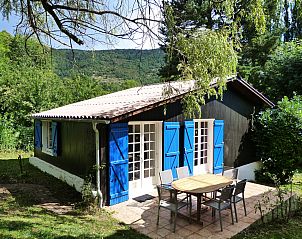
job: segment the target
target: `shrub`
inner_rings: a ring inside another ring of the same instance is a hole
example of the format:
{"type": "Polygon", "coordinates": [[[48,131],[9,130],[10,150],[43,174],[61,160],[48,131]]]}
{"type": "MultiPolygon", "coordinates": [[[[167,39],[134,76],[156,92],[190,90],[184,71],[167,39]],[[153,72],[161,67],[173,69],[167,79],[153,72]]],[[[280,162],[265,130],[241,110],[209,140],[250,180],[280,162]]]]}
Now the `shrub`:
{"type": "Polygon", "coordinates": [[[258,155],[263,164],[262,169],[255,174],[259,179],[276,183],[276,181],[282,184],[287,182],[291,179],[298,164],[302,162],[302,96],[295,96],[290,100],[286,97],[279,101],[275,109],[268,109],[259,114],[257,122],[256,141],[257,143],[258,155]]]}
{"type": "Polygon", "coordinates": [[[8,151],[13,150],[17,147],[19,134],[14,128],[12,122],[7,119],[8,118],[4,116],[0,116],[0,150],[8,151]]]}

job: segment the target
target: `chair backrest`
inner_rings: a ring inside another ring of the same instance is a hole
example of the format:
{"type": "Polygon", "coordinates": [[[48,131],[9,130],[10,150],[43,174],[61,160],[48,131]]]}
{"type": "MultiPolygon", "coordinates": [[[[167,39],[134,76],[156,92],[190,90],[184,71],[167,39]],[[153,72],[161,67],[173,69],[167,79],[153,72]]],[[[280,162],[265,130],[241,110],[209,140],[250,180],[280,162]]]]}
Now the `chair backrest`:
{"type": "Polygon", "coordinates": [[[182,167],[176,168],[177,176],[178,179],[189,177],[189,171],[188,166],[184,166],[182,167]]]}
{"type": "Polygon", "coordinates": [[[172,171],[170,168],[169,170],[165,170],[160,172],[159,173],[161,184],[170,185],[173,181],[173,176],[172,171]]]}
{"type": "Polygon", "coordinates": [[[223,171],[223,176],[227,177],[228,178],[233,180],[237,180],[238,178],[238,168],[233,168],[235,169],[226,170],[228,171],[223,171]]]}
{"type": "Polygon", "coordinates": [[[230,201],[233,194],[233,193],[235,186],[233,185],[229,185],[231,186],[228,186],[222,189],[221,194],[219,198],[222,201],[230,201]]]}
{"type": "Polygon", "coordinates": [[[236,184],[235,188],[234,195],[235,196],[239,194],[244,193],[247,180],[245,179],[243,180],[242,180],[236,184]]]}

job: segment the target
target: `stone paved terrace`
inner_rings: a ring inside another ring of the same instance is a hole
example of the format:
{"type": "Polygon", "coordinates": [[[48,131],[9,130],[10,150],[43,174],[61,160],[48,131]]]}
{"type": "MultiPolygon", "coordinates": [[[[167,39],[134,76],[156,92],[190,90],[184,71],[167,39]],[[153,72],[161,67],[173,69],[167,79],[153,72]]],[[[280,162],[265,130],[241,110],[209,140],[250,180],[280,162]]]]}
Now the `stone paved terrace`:
{"type": "MultiPolygon", "coordinates": [[[[216,213],[216,218],[212,217],[211,209],[201,214],[201,218],[203,225],[193,222],[190,225],[188,218],[181,216],[177,216],[176,229],[175,233],[173,233],[173,225],[170,221],[170,211],[163,209],[160,210],[160,221],[158,226],[156,225],[157,215],[157,209],[158,201],[157,197],[144,202],[138,202],[132,199],[123,203],[108,207],[105,208],[113,213],[113,217],[129,225],[134,229],[152,238],[171,238],[176,239],[184,238],[189,239],[200,238],[198,239],[207,238],[207,239],[214,238],[230,238],[243,230],[260,218],[260,213],[255,211],[254,206],[257,201],[262,198],[263,193],[267,192],[274,189],[270,187],[248,182],[246,186],[245,196],[246,202],[247,216],[244,215],[243,205],[240,201],[237,206],[238,223],[231,224],[231,217],[229,209],[222,212],[223,232],[220,231],[220,227],[218,213],[216,213]]],[[[192,196],[193,210],[193,215],[196,210],[196,197],[192,196]]],[[[149,195],[157,196],[156,191],[154,191],[149,195]]],[[[185,207],[184,210],[188,210],[185,207]]],[[[185,214],[187,212],[181,212],[185,214]]]]}

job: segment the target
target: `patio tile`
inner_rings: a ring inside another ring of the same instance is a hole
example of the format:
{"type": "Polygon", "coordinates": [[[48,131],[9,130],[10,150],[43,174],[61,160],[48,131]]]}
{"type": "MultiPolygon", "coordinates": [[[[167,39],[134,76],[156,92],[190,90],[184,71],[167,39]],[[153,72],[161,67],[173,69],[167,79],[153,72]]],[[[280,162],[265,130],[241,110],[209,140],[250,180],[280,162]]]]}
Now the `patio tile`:
{"type": "Polygon", "coordinates": [[[148,236],[153,239],[158,239],[165,238],[161,236],[154,232],[150,232],[152,233],[148,233],[148,236]]]}
{"type": "Polygon", "coordinates": [[[179,228],[181,229],[176,230],[176,234],[180,235],[181,236],[186,237],[193,233],[193,232],[184,228],[179,228]]]}
{"type": "Polygon", "coordinates": [[[171,224],[170,220],[166,219],[160,219],[159,224],[160,225],[156,225],[160,228],[167,226],[165,225],[170,225],[171,224]]]}
{"type": "MultiPolygon", "coordinates": [[[[194,222],[194,221],[190,224],[188,219],[180,215],[177,217],[176,226],[176,233],[173,233],[173,224],[170,220],[170,212],[166,210],[160,210],[160,215],[159,226],[156,225],[157,217],[158,202],[157,198],[141,203],[132,200],[116,205],[110,207],[106,207],[106,209],[113,213],[112,216],[121,221],[129,225],[134,229],[152,238],[195,239],[195,238],[206,239],[230,238],[241,231],[260,218],[260,213],[255,211],[254,207],[255,203],[262,199],[262,194],[265,193],[269,195],[272,201],[275,197],[273,192],[267,193],[272,188],[252,183],[247,183],[246,192],[245,197],[246,195],[247,216],[244,215],[243,205],[241,202],[236,205],[238,217],[238,222],[233,225],[231,223],[231,219],[230,210],[225,210],[222,212],[223,232],[220,231],[220,226],[218,213],[216,213],[216,217],[212,217],[211,210],[207,210],[201,214],[201,219],[203,226],[194,222]]],[[[197,205],[196,198],[193,196],[193,213],[196,212],[197,205]]],[[[181,212],[188,215],[188,211],[185,207],[181,212]]]]}
{"type": "Polygon", "coordinates": [[[196,232],[198,235],[205,237],[210,237],[212,234],[213,233],[206,228],[204,228],[196,232]]]}
{"type": "Polygon", "coordinates": [[[148,227],[138,227],[134,229],[141,233],[147,235],[151,232],[152,232],[152,228],[148,227]]]}
{"type": "MultiPolygon", "coordinates": [[[[236,233],[233,233],[235,232],[228,230],[226,227],[221,233],[221,231],[215,235],[214,236],[216,238],[229,238],[233,237],[236,233]]],[[[213,235],[211,236],[213,237],[213,235]]]]}
{"type": "Polygon", "coordinates": [[[171,231],[165,228],[160,228],[155,232],[162,237],[164,237],[170,234],[171,232],[171,231]]]}
{"type": "Polygon", "coordinates": [[[238,221],[242,221],[250,224],[254,223],[256,220],[247,216],[243,216],[245,217],[238,218],[238,221]]]}
{"type": "Polygon", "coordinates": [[[195,232],[199,231],[202,227],[202,225],[197,224],[193,223],[195,224],[190,224],[184,227],[184,229],[186,229],[190,231],[195,233],[195,232]]]}
{"type": "Polygon", "coordinates": [[[221,230],[220,229],[220,225],[219,224],[215,225],[216,224],[209,224],[211,225],[207,226],[207,230],[211,232],[211,234],[215,234],[220,232],[221,230]]]}
{"type": "Polygon", "coordinates": [[[185,238],[190,239],[200,239],[201,237],[199,234],[195,233],[192,234],[185,238]]]}
{"type": "Polygon", "coordinates": [[[187,219],[183,218],[178,218],[176,222],[177,225],[181,227],[185,227],[185,226],[189,225],[189,221],[187,219]]]}
{"type": "Polygon", "coordinates": [[[234,235],[240,232],[249,226],[250,224],[243,222],[240,222],[236,223],[237,224],[227,226],[226,229],[232,232],[234,232],[234,235]]]}
{"type": "Polygon", "coordinates": [[[168,235],[164,238],[167,239],[182,239],[186,238],[182,236],[174,233],[168,235]]]}

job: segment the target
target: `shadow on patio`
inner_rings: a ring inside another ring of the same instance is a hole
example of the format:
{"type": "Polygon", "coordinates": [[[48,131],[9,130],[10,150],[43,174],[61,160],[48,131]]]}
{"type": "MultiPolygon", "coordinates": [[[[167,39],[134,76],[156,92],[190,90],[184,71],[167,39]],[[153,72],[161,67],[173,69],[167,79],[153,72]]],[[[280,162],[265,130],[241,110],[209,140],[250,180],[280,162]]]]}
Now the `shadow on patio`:
{"type": "MultiPolygon", "coordinates": [[[[170,212],[166,210],[160,210],[160,221],[158,226],[156,225],[157,215],[157,197],[143,202],[138,202],[132,199],[123,203],[108,207],[107,210],[114,212],[113,217],[129,225],[134,229],[152,238],[184,238],[188,239],[199,238],[230,238],[240,232],[259,219],[260,219],[260,214],[258,210],[255,214],[255,204],[261,199],[263,194],[274,189],[270,187],[248,182],[246,186],[245,196],[246,202],[247,216],[244,215],[243,205],[241,201],[237,204],[238,223],[231,224],[230,210],[225,210],[222,212],[223,228],[223,232],[220,231],[219,217],[213,218],[212,215],[211,210],[208,210],[201,215],[201,221],[203,222],[203,226],[194,222],[190,224],[187,218],[180,216],[177,217],[176,228],[176,232],[173,234],[172,225],[170,222],[170,212]]],[[[193,214],[196,210],[196,198],[192,195],[193,207],[193,214]]],[[[155,191],[149,194],[156,196],[157,194],[155,191]]]]}

